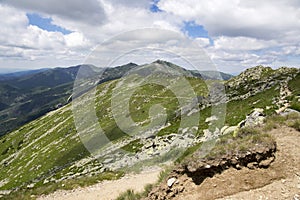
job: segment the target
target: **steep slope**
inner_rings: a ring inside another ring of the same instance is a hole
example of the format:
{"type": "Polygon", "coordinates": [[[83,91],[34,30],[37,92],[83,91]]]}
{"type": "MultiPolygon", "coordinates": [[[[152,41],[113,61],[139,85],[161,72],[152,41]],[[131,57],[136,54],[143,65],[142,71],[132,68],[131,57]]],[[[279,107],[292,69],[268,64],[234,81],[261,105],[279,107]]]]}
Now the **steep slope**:
{"type": "Polygon", "coordinates": [[[82,65],[66,68],[59,68],[14,74],[2,75],[7,78],[0,79],[0,136],[5,134],[10,131],[45,114],[50,111],[62,106],[67,103],[72,93],[74,81],[78,71],[80,69],[82,74],[83,73],[90,76],[102,75],[98,82],[100,83],[119,78],[132,68],[137,65],[133,63],[129,63],[129,64],[112,68],[106,70],[89,65],[82,65]]]}
{"type": "Polygon", "coordinates": [[[67,99],[71,94],[74,80],[78,69],[82,66],[74,66],[76,67],[64,68],[59,68],[44,70],[38,72],[21,74],[5,80],[0,81],[0,100],[2,107],[0,110],[0,136],[30,121],[39,117],[61,105],[65,104],[67,99]]]}
{"type": "MultiPolygon", "coordinates": [[[[206,119],[211,118],[211,105],[219,106],[225,102],[219,104],[212,98],[217,97],[209,93],[208,85],[213,85],[210,81],[206,82],[196,77],[185,77],[191,85],[199,98],[203,101],[190,107],[187,111],[181,108],[181,115],[177,115],[180,108],[179,100],[182,96],[176,96],[170,89],[165,89],[162,85],[152,84],[141,85],[128,99],[121,99],[118,104],[128,103],[131,117],[136,123],[146,126],[150,123],[149,116],[151,117],[151,106],[159,104],[165,108],[166,120],[164,126],[153,128],[154,135],[150,138],[140,138],[128,135],[118,126],[111,106],[115,88],[121,80],[114,80],[105,82],[97,86],[95,93],[95,109],[98,120],[108,139],[114,142],[114,149],[109,149],[110,155],[103,151],[98,153],[99,159],[94,158],[81,142],[81,139],[77,133],[74,122],[71,103],[33,121],[6,135],[0,139],[0,190],[19,191],[26,193],[36,192],[38,188],[42,188],[61,183],[68,184],[70,180],[79,181],[85,177],[97,177],[110,169],[119,169],[115,166],[122,166],[126,161],[129,166],[134,166],[136,155],[145,163],[149,158],[161,153],[171,142],[175,145],[194,145],[203,139],[204,130],[208,128],[211,121],[206,119]],[[199,126],[178,131],[183,116],[195,116],[194,109],[201,108],[199,126]],[[121,149],[127,151],[122,153],[118,152],[114,154],[115,149],[121,149]]],[[[261,83],[248,84],[243,78],[238,77],[225,84],[228,94],[226,119],[224,125],[233,126],[245,118],[253,108],[262,108],[271,113],[278,108],[274,103],[280,96],[280,83],[288,80],[293,81],[298,78],[299,70],[295,69],[280,69],[273,72],[271,76],[260,76],[261,83]],[[271,78],[274,83],[267,87],[265,82],[271,78]],[[239,85],[243,88],[239,94],[237,90],[239,85]]],[[[176,80],[163,74],[156,74],[154,78],[176,80]]],[[[125,91],[119,91],[121,96],[129,91],[125,87],[125,91]]],[[[178,92],[187,88],[177,88],[178,92]]],[[[161,66],[165,63],[153,63],[161,66]]],[[[255,67],[251,72],[256,73],[255,67]]],[[[136,78],[140,75],[133,74],[136,78]]],[[[130,76],[130,81],[135,79],[130,76]]],[[[212,83],[219,83],[217,80],[212,83]]]]}
{"type": "MultiPolygon", "coordinates": [[[[28,71],[0,75],[0,136],[5,134],[24,124],[41,116],[48,112],[66,104],[70,100],[70,96],[73,88],[73,84],[79,69],[81,74],[85,74],[87,76],[93,76],[97,78],[99,84],[120,78],[134,68],[138,66],[134,63],[129,63],[124,65],[111,68],[96,68],[91,65],[82,65],[66,68],[45,69],[28,71]]],[[[185,74],[186,76],[202,78],[201,73],[186,70],[172,63],[162,60],[158,60],[152,63],[155,64],[159,64],[174,70],[181,70],[181,73],[185,74]]],[[[219,79],[215,71],[213,76],[204,76],[208,79],[219,79]]]]}

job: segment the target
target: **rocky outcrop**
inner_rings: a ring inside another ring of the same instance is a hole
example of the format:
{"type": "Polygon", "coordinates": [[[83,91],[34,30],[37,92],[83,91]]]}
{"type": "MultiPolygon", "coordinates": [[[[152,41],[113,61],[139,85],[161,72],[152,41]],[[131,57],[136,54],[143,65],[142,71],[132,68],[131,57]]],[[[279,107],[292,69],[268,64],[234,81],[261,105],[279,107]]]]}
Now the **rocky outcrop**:
{"type": "MultiPolygon", "coordinates": [[[[254,108],[252,112],[248,115],[247,115],[245,119],[240,122],[237,126],[225,126],[220,129],[219,128],[215,128],[215,130],[213,131],[206,129],[203,130],[203,137],[198,141],[203,142],[213,139],[215,139],[221,136],[222,135],[232,134],[235,135],[240,128],[247,127],[254,127],[259,126],[263,124],[265,119],[264,109],[258,108],[254,108]]],[[[214,116],[211,116],[204,121],[207,123],[211,123],[209,122],[213,121],[218,119],[214,116]]]]}
{"type": "Polygon", "coordinates": [[[276,70],[269,67],[258,66],[256,67],[247,69],[238,76],[231,79],[225,83],[226,90],[226,94],[231,102],[233,100],[238,100],[245,99],[251,96],[263,91],[271,88],[277,85],[284,85],[290,80],[294,78],[300,71],[299,69],[293,68],[282,67],[276,70]]]}
{"type": "Polygon", "coordinates": [[[265,119],[264,109],[259,108],[255,108],[249,115],[247,115],[245,120],[241,121],[238,125],[239,128],[248,127],[255,127],[263,124],[265,119]]]}

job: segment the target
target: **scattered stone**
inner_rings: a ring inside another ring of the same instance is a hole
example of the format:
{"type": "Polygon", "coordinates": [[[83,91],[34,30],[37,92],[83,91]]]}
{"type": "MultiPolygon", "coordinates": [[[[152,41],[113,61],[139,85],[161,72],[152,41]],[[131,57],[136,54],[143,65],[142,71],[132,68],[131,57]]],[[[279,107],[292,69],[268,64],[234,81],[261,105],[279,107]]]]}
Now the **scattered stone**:
{"type": "Polygon", "coordinates": [[[104,164],[112,163],[114,160],[113,158],[108,158],[104,160],[103,163],[104,164]]]}
{"type": "Polygon", "coordinates": [[[237,131],[238,126],[231,126],[227,128],[222,132],[222,128],[221,130],[221,134],[223,135],[232,134],[236,129],[237,131]]]}
{"type": "Polygon", "coordinates": [[[242,166],[238,164],[234,167],[239,170],[242,169],[242,166]]]}
{"type": "Polygon", "coordinates": [[[26,188],[30,189],[34,187],[36,185],[33,183],[26,186],[28,187],[26,188]]]}
{"type": "Polygon", "coordinates": [[[168,187],[172,187],[172,186],[176,181],[177,179],[173,177],[173,178],[168,179],[167,183],[168,187]]]}
{"type": "Polygon", "coordinates": [[[205,167],[203,168],[208,169],[212,167],[209,165],[205,165],[205,167]]]}
{"type": "Polygon", "coordinates": [[[11,190],[0,190],[0,195],[7,195],[11,193],[11,190]]]}
{"type": "Polygon", "coordinates": [[[259,163],[259,167],[265,168],[269,167],[272,162],[274,161],[274,157],[271,157],[265,160],[263,160],[259,163]]]}
{"type": "Polygon", "coordinates": [[[206,118],[205,123],[206,123],[218,120],[218,119],[214,114],[213,116],[206,118]]]}
{"type": "Polygon", "coordinates": [[[289,115],[293,113],[294,114],[296,114],[300,116],[300,112],[296,110],[288,108],[286,108],[282,113],[281,111],[280,115],[285,116],[289,115]]]}
{"type": "Polygon", "coordinates": [[[257,162],[252,162],[247,164],[247,168],[251,169],[255,169],[258,164],[257,162]]]}
{"type": "Polygon", "coordinates": [[[247,118],[238,124],[240,125],[238,125],[240,128],[245,127],[252,127],[256,126],[261,125],[263,124],[265,119],[264,110],[260,108],[255,108],[252,113],[251,113],[246,117],[247,118]]]}

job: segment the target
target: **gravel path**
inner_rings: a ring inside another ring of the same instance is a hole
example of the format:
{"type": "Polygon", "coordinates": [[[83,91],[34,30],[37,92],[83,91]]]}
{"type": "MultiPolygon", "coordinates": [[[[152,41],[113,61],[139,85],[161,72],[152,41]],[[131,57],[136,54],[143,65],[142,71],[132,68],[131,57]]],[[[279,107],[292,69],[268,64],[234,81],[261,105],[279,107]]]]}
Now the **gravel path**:
{"type": "Polygon", "coordinates": [[[46,196],[46,195],[39,197],[38,200],[97,200],[112,200],[118,197],[120,193],[124,192],[129,189],[133,189],[135,191],[139,192],[143,191],[145,185],[152,183],[154,183],[158,180],[158,176],[161,170],[160,168],[155,168],[150,170],[144,171],[139,174],[130,174],[125,176],[118,180],[108,181],[104,181],[98,184],[83,188],[77,188],[73,190],[60,190],[46,196]]]}

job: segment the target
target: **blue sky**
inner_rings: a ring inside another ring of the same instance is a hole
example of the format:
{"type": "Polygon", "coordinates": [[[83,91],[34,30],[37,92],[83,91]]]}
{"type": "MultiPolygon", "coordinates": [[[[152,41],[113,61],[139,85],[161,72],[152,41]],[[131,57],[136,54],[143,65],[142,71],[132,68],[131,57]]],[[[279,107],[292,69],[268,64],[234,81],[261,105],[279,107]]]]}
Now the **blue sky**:
{"type": "Polygon", "coordinates": [[[156,12],[162,12],[162,9],[161,11],[157,5],[157,2],[158,4],[159,0],[153,0],[151,4],[150,5],[150,11],[155,13],[156,12]]]}
{"type": "Polygon", "coordinates": [[[36,13],[27,13],[26,15],[29,21],[30,26],[31,25],[34,25],[44,30],[52,32],[60,32],[64,34],[69,34],[72,32],[66,29],[56,25],[51,22],[53,22],[52,18],[44,18],[38,14],[36,13]]]}
{"type": "MultiPolygon", "coordinates": [[[[51,17],[47,18],[45,18],[36,13],[26,13],[27,17],[29,21],[29,24],[32,25],[39,27],[41,29],[51,32],[60,32],[66,35],[67,34],[69,34],[73,31],[71,31],[59,26],[52,23],[53,21],[51,17]]],[[[209,37],[208,32],[205,28],[201,25],[196,24],[194,21],[183,21],[183,26],[181,30],[182,32],[187,34],[189,37],[194,38],[209,38],[211,43],[212,44],[213,44],[213,40],[209,37]]],[[[149,9],[153,12],[162,12],[157,6],[158,1],[157,0],[152,3],[149,9]]]]}

